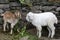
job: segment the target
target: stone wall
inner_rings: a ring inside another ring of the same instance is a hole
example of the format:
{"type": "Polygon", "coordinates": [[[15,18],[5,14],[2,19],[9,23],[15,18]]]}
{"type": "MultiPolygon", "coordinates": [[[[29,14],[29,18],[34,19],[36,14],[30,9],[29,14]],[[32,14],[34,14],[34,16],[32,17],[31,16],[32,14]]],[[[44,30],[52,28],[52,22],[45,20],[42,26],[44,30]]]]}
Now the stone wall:
{"type": "MultiPolygon", "coordinates": [[[[54,12],[57,16],[59,20],[59,23],[60,23],[60,6],[59,3],[55,3],[53,4],[53,3],[50,3],[46,1],[46,2],[40,2],[40,3],[38,2],[39,0],[37,1],[37,3],[36,2],[34,2],[34,0],[32,2],[35,3],[36,5],[33,5],[32,9],[30,11],[32,11],[33,10],[33,12],[39,12],[42,11],[43,12],[51,11],[54,12]],[[39,5],[37,3],[39,3],[39,5]]],[[[26,10],[29,10],[28,7],[26,5],[23,5],[17,1],[15,0],[10,0],[10,1],[9,0],[0,0],[0,9],[2,9],[2,11],[0,13],[3,13],[4,11],[6,11],[6,10],[20,10],[20,9],[24,11],[25,10],[26,11],[26,10]],[[26,8],[25,7],[26,7],[26,8]]],[[[57,26],[58,26],[58,25],[57,26]]]]}
{"type": "MultiPolygon", "coordinates": [[[[56,32],[58,33],[60,29],[60,4],[59,3],[55,3],[43,2],[33,2],[33,6],[31,10],[29,11],[38,12],[48,12],[46,11],[50,12],[49,11],[54,13],[54,15],[55,13],[57,17],[59,21],[59,22],[56,26],[55,24],[56,28],[56,32]]],[[[26,6],[28,5],[23,5],[18,2],[15,0],[9,0],[11,1],[5,0],[0,0],[0,10],[1,8],[0,13],[2,13],[7,10],[20,10],[21,8],[22,12],[25,10],[25,11],[26,12],[26,10],[28,10],[30,9],[26,6]],[[25,9],[25,7],[26,7],[26,8],[25,9]]],[[[2,21],[0,16],[0,24],[3,24],[3,19],[2,21]]],[[[26,13],[23,13],[22,13],[24,17],[23,19],[24,21],[26,14],[25,16],[26,13]]],[[[45,0],[45,1],[46,1],[47,0],[45,0]]],[[[30,28],[30,27],[29,26],[29,28],[30,28]]],[[[59,32],[59,34],[60,34],[60,33],[59,32]]]]}
{"type": "Polygon", "coordinates": [[[60,0],[47,0],[50,2],[60,2],[60,0]]]}

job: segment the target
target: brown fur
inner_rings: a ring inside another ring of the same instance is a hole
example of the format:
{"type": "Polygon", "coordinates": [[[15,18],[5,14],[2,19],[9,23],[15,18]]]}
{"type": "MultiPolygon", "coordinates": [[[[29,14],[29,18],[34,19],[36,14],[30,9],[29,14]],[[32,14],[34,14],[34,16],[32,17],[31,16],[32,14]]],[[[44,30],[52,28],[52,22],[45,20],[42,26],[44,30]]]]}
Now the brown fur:
{"type": "Polygon", "coordinates": [[[21,20],[21,13],[18,11],[17,11],[14,13],[11,12],[11,11],[7,11],[3,14],[0,15],[3,16],[4,24],[4,31],[6,31],[5,27],[6,27],[7,22],[11,23],[11,30],[10,34],[12,34],[12,31],[15,25],[18,21],[20,18],[21,20]]]}

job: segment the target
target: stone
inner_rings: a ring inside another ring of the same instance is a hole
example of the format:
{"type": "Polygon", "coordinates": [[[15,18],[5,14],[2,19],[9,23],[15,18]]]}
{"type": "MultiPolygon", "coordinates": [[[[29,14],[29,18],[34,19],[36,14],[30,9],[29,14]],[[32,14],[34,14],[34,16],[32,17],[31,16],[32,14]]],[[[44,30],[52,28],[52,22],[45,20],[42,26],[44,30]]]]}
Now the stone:
{"type": "Polygon", "coordinates": [[[6,0],[0,0],[0,3],[8,3],[10,1],[6,0]]]}
{"type": "Polygon", "coordinates": [[[39,10],[44,10],[45,12],[48,11],[54,10],[58,7],[54,6],[43,6],[39,8],[41,9],[39,10]]]}
{"type": "Polygon", "coordinates": [[[0,4],[0,8],[2,9],[9,8],[9,4],[0,4]]]}
{"type": "Polygon", "coordinates": [[[52,12],[56,15],[59,15],[59,12],[53,11],[49,11],[52,12]]]}
{"type": "Polygon", "coordinates": [[[58,6],[59,8],[60,4],[60,3],[54,3],[54,6],[58,6]]]}
{"type": "Polygon", "coordinates": [[[1,8],[0,11],[0,13],[3,13],[4,12],[1,8]]]}
{"type": "Polygon", "coordinates": [[[56,10],[57,11],[59,12],[60,11],[60,7],[57,7],[56,10]]]}
{"type": "Polygon", "coordinates": [[[13,6],[21,6],[20,3],[14,2],[10,2],[10,4],[8,5],[13,6]]]}
{"type": "Polygon", "coordinates": [[[33,6],[31,9],[32,12],[37,13],[41,13],[43,11],[40,10],[40,6],[33,6]]]}
{"type": "Polygon", "coordinates": [[[23,37],[19,40],[28,40],[29,36],[24,36],[26,37],[23,37]]]}

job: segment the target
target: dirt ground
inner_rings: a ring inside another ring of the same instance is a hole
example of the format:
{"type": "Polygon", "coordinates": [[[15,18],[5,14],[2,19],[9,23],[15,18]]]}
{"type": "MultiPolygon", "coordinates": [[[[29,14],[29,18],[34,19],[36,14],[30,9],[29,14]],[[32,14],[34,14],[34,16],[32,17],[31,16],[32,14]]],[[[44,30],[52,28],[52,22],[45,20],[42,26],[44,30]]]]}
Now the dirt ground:
{"type": "MultiPolygon", "coordinates": [[[[55,38],[48,38],[47,35],[48,37],[48,32],[43,32],[48,30],[42,30],[42,37],[38,39],[41,40],[60,40],[60,37],[58,33],[55,33],[57,34],[53,37],[55,38]]],[[[27,31],[30,32],[28,33],[35,35],[36,35],[36,29],[35,28],[27,31]]]]}
{"type": "MultiPolygon", "coordinates": [[[[13,36],[6,32],[3,32],[1,29],[0,32],[0,40],[12,40],[13,36]]],[[[44,37],[44,35],[38,40],[60,40],[59,38],[54,37],[53,39],[49,38],[45,35],[44,37]]],[[[37,29],[29,29],[31,30],[27,30],[27,32],[32,33],[30,34],[36,35],[36,31],[35,30],[37,29]]]]}
{"type": "Polygon", "coordinates": [[[0,32],[0,40],[12,40],[12,36],[11,36],[6,33],[4,33],[0,32]]]}

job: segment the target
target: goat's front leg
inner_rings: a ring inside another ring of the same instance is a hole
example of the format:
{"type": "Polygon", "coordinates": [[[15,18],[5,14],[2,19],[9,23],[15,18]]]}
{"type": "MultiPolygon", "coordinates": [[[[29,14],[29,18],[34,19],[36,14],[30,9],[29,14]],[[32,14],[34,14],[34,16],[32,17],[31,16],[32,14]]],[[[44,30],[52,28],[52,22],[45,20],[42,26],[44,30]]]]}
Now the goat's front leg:
{"type": "Polygon", "coordinates": [[[9,29],[9,25],[7,23],[7,29],[9,29]]]}
{"type": "Polygon", "coordinates": [[[39,30],[37,30],[37,37],[39,34],[39,30]]]}
{"type": "Polygon", "coordinates": [[[11,24],[11,29],[10,34],[12,34],[14,26],[14,24],[11,24]]]}
{"type": "Polygon", "coordinates": [[[40,38],[41,37],[41,33],[42,27],[40,26],[37,28],[38,32],[38,37],[40,38]]]}
{"type": "Polygon", "coordinates": [[[6,31],[6,26],[7,22],[4,21],[3,27],[3,31],[6,31]]]}
{"type": "Polygon", "coordinates": [[[47,28],[49,32],[48,37],[52,36],[51,35],[51,30],[48,26],[47,28]]]}
{"type": "Polygon", "coordinates": [[[52,30],[51,37],[52,39],[55,34],[55,27],[52,27],[51,30],[52,30]]]}

